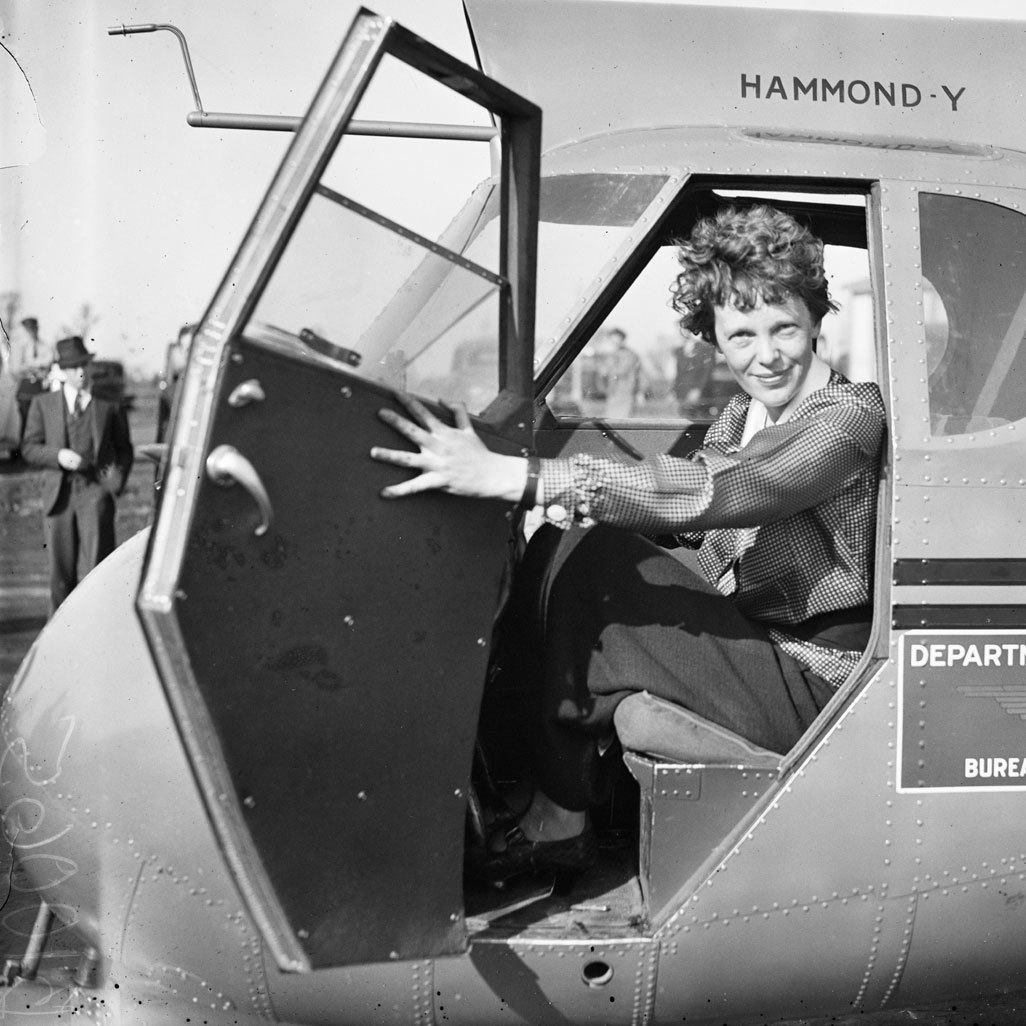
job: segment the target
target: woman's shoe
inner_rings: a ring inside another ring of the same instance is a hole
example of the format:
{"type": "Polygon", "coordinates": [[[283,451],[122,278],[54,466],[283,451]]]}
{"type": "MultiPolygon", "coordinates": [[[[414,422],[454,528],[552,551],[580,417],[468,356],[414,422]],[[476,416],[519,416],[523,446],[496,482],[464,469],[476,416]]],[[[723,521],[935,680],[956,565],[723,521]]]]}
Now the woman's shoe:
{"type": "Polygon", "coordinates": [[[543,869],[578,872],[586,870],[596,862],[598,846],[596,833],[589,824],[581,834],[566,839],[553,841],[530,841],[517,824],[506,832],[506,847],[502,852],[480,851],[467,853],[467,873],[478,880],[499,884],[525,872],[543,869]]]}

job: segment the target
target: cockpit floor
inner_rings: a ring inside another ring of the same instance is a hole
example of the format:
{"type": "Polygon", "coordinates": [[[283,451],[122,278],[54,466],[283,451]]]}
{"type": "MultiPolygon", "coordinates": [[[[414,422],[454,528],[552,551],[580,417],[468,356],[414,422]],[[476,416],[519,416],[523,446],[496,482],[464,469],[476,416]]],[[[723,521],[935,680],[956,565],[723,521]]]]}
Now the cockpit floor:
{"type": "Polygon", "coordinates": [[[567,885],[563,885],[550,873],[540,872],[515,879],[498,889],[472,880],[465,881],[464,899],[468,930],[473,935],[494,933],[504,936],[524,934],[569,938],[642,935],[647,924],[643,898],[637,873],[636,843],[622,836],[604,836],[601,841],[599,858],[596,864],[567,885]]]}

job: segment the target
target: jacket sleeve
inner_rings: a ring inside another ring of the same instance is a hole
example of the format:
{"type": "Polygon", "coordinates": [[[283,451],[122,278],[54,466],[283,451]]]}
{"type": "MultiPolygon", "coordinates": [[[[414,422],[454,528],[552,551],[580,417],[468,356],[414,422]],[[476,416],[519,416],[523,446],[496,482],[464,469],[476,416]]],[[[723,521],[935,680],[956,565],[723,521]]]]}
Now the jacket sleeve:
{"type": "Polygon", "coordinates": [[[633,465],[578,454],[568,460],[542,460],[546,519],[566,527],[574,520],[585,525],[596,521],[657,535],[720,528],[764,526],[816,505],[835,494],[878,457],[883,428],[882,412],[862,403],[835,404],[824,398],[818,409],[811,403],[806,416],[764,429],[744,448],[730,453],[707,448],[686,459],[658,455],[633,465]]]}
{"type": "Polygon", "coordinates": [[[115,404],[110,404],[109,421],[109,443],[111,448],[105,452],[98,471],[98,478],[103,488],[115,496],[119,496],[124,492],[134,460],[134,452],[131,441],[126,411],[115,404]]]}
{"type": "Polygon", "coordinates": [[[43,400],[44,396],[35,396],[31,401],[26,419],[26,425],[21,446],[22,456],[31,465],[59,470],[58,455],[61,446],[47,445],[46,440],[43,400]]]}
{"type": "Polygon", "coordinates": [[[134,451],[130,435],[127,411],[120,408],[115,412],[114,423],[114,442],[118,465],[122,473],[122,484],[117,494],[123,492],[129,476],[134,460],[134,451]]]}

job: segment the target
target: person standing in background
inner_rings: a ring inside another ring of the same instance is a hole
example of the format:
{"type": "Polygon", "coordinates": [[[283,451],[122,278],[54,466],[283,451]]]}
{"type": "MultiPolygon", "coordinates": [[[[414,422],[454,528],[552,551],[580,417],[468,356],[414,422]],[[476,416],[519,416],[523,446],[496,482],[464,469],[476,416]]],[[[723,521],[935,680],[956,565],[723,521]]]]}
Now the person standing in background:
{"type": "Polygon", "coordinates": [[[674,390],[678,406],[678,415],[692,420],[702,417],[706,412],[700,405],[704,391],[711,377],[715,361],[715,349],[696,336],[688,334],[674,350],[675,367],[674,390]]]}
{"type": "Polygon", "coordinates": [[[8,338],[0,337],[0,458],[11,460],[16,457],[20,444],[22,421],[17,402],[17,382],[10,370],[10,346],[8,338]]]}
{"type": "Polygon", "coordinates": [[[620,328],[610,328],[607,333],[611,346],[605,360],[605,393],[606,397],[605,416],[610,419],[622,419],[634,415],[639,398],[643,393],[641,360],[637,353],[627,345],[625,332],[620,328]]]}
{"type": "Polygon", "coordinates": [[[54,357],[52,347],[40,338],[37,317],[26,317],[12,333],[10,341],[10,372],[17,382],[17,398],[22,424],[26,423],[28,407],[33,397],[45,390],[45,383],[54,357]]]}
{"type": "Polygon", "coordinates": [[[116,403],[93,397],[89,389],[89,368],[94,355],[86,350],[82,337],[73,336],[57,342],[57,363],[65,378],[61,389],[35,396],[30,403],[22,446],[23,457],[29,464],[46,469],[43,487],[44,536],[49,558],[51,615],[77,584],[80,555],[87,573],[115,549],[115,498],[123,492],[134,459],[126,415],[116,403]]]}

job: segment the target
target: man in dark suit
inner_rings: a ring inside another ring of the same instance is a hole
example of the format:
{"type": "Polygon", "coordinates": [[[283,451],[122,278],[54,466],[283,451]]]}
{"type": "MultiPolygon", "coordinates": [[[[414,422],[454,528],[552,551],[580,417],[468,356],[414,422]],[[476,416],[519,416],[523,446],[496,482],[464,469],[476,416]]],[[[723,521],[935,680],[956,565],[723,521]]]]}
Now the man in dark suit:
{"type": "Polygon", "coordinates": [[[87,573],[115,548],[115,497],[122,493],[134,458],[126,416],[116,403],[96,398],[89,392],[89,367],[94,354],[87,351],[80,335],[59,340],[56,345],[58,365],[66,380],[60,389],[34,397],[29,408],[22,446],[23,458],[30,464],[47,469],[43,485],[44,536],[49,556],[51,603],[51,615],[78,582],[78,563],[81,555],[87,573]]]}

